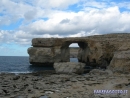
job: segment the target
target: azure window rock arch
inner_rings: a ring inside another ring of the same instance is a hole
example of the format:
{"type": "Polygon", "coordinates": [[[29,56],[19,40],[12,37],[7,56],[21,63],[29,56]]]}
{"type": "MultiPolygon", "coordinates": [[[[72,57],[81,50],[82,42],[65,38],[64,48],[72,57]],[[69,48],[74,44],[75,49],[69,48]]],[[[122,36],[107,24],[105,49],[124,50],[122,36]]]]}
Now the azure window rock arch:
{"type": "MultiPolygon", "coordinates": [[[[32,45],[33,47],[28,48],[29,60],[29,61],[32,65],[35,64],[39,64],[44,66],[45,65],[53,64],[59,62],[70,62],[70,54],[69,45],[73,43],[77,43],[79,47],[78,56],[78,62],[85,63],[86,63],[87,66],[92,66],[96,67],[97,66],[101,66],[105,64],[103,63],[105,62],[108,55],[108,54],[113,53],[114,53],[113,50],[107,51],[106,53],[107,48],[108,45],[104,42],[95,40],[96,38],[93,39],[89,37],[78,37],[76,38],[36,38],[32,39],[32,45]]],[[[110,64],[106,64],[105,66],[107,66],[110,64]]]]}
{"type": "Polygon", "coordinates": [[[120,71],[124,72],[124,71],[129,73],[130,66],[128,57],[130,57],[130,34],[128,33],[117,33],[113,34],[97,35],[84,37],[66,38],[33,38],[32,41],[32,47],[28,48],[29,60],[30,64],[40,64],[44,66],[45,64],[43,63],[53,63],[51,64],[58,62],[65,62],[69,61],[69,53],[68,46],[72,43],[78,43],[79,47],[80,47],[78,55],[78,58],[79,62],[85,62],[86,64],[95,65],[100,67],[105,65],[105,67],[116,71],[120,71]],[[119,63],[122,62],[121,64],[119,63]]]}
{"type": "Polygon", "coordinates": [[[89,41],[84,38],[35,38],[33,39],[32,40],[32,45],[33,47],[28,48],[29,60],[30,63],[33,64],[38,64],[43,65],[52,63],[50,64],[52,64],[56,62],[69,62],[70,60],[70,54],[69,45],[73,43],[77,43],[79,47],[78,54],[77,59],[78,57],[78,62],[88,63],[86,62],[90,61],[89,57],[90,53],[89,41]]]}

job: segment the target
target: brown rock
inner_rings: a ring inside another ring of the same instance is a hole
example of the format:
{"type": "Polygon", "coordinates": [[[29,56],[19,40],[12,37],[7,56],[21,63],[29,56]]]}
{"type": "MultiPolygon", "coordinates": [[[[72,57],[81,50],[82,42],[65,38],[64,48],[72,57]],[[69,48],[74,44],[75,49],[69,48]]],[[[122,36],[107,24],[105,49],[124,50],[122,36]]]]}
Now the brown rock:
{"type": "Polygon", "coordinates": [[[118,33],[116,34],[97,35],[93,36],[83,37],[77,38],[79,37],[73,38],[36,38],[32,39],[32,47],[28,49],[29,57],[30,55],[29,60],[31,64],[40,64],[38,63],[45,65],[44,63],[52,64],[56,62],[69,62],[70,58],[70,52],[69,45],[73,43],[77,43],[79,46],[78,56],[77,57],[79,62],[85,63],[88,65],[95,67],[107,68],[110,64],[111,69],[115,70],[113,71],[117,71],[126,72],[124,71],[130,72],[129,69],[130,69],[129,64],[129,58],[126,58],[129,56],[130,46],[130,34],[128,33],[118,33]]]}
{"type": "Polygon", "coordinates": [[[85,64],[83,63],[67,62],[64,62],[60,63],[54,63],[54,68],[56,71],[56,73],[65,73],[69,74],[74,73],[80,74],[84,72],[84,70],[85,64]]]}
{"type": "Polygon", "coordinates": [[[129,73],[130,71],[130,50],[126,51],[122,51],[118,52],[115,53],[113,58],[109,66],[109,70],[110,69],[114,72],[127,73],[129,73]]]}

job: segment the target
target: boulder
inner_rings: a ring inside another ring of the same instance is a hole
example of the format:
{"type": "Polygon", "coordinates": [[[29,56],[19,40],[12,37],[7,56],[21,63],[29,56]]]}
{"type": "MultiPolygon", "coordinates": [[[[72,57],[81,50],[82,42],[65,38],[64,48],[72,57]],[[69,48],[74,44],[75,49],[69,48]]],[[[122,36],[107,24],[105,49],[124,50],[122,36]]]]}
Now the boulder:
{"type": "Polygon", "coordinates": [[[53,54],[51,50],[51,48],[47,48],[37,47],[32,47],[28,49],[28,53],[30,54],[29,60],[32,65],[34,62],[37,63],[52,63],[53,61],[53,54]]]}
{"type": "Polygon", "coordinates": [[[73,62],[62,62],[58,63],[54,63],[54,68],[57,74],[58,73],[69,74],[74,73],[78,74],[82,74],[84,71],[85,64],[84,63],[80,63],[79,61],[79,63],[73,62]]]}
{"type": "Polygon", "coordinates": [[[60,49],[56,49],[55,53],[53,50],[55,49],[51,47],[30,47],[29,49],[28,47],[28,52],[30,55],[29,60],[31,64],[36,64],[40,63],[38,64],[42,63],[40,64],[44,63],[42,64],[49,63],[60,62],[61,60],[61,53],[60,49]]]}
{"type": "Polygon", "coordinates": [[[110,63],[109,67],[107,68],[109,69],[113,71],[113,72],[126,73],[130,73],[130,50],[126,51],[123,51],[115,52],[114,56],[111,62],[110,63]]]}
{"type": "Polygon", "coordinates": [[[114,73],[110,70],[106,70],[98,69],[94,69],[90,71],[89,74],[92,75],[112,75],[114,73]]]}

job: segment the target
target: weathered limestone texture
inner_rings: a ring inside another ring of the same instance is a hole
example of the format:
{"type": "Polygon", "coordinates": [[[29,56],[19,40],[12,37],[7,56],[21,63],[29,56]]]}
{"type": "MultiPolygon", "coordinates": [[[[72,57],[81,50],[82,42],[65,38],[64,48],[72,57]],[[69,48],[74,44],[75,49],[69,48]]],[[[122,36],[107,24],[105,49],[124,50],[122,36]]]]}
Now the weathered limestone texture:
{"type": "Polygon", "coordinates": [[[127,73],[129,73],[130,71],[130,50],[128,51],[123,51],[117,52],[115,53],[113,58],[110,64],[110,67],[109,68],[114,72],[127,73]]]}
{"type": "Polygon", "coordinates": [[[56,72],[56,73],[60,73],[71,74],[71,73],[82,74],[84,71],[85,64],[83,63],[69,62],[62,62],[60,63],[54,63],[54,68],[56,72]]]}
{"type": "Polygon", "coordinates": [[[116,72],[119,71],[125,71],[130,72],[130,60],[129,62],[130,54],[130,34],[128,33],[116,33],[114,34],[98,35],[85,37],[67,38],[36,38],[32,39],[32,47],[29,48],[28,51],[30,57],[29,60],[31,64],[40,64],[42,65],[51,63],[52,64],[60,62],[69,62],[70,58],[70,54],[69,45],[73,43],[78,43],[79,46],[78,57],[77,57],[79,62],[86,63],[86,65],[92,66],[95,67],[107,68],[109,66],[110,69],[116,72]]]}

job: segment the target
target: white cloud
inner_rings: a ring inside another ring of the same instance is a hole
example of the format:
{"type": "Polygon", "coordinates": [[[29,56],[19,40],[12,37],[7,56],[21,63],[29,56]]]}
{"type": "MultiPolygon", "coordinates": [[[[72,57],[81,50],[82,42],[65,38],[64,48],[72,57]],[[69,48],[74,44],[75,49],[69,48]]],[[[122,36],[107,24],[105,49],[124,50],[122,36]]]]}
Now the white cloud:
{"type": "Polygon", "coordinates": [[[69,5],[74,4],[80,1],[78,0],[59,0],[61,1],[57,0],[30,0],[26,1],[28,0],[19,0],[21,1],[15,0],[0,0],[0,13],[2,14],[2,18],[0,15],[0,25],[8,25],[12,23],[14,23],[22,18],[24,20],[23,24],[27,24],[34,20],[38,20],[42,18],[45,18],[49,16],[54,15],[53,12],[58,11],[52,8],[56,8],[58,9],[67,8],[69,5]]]}
{"type": "Polygon", "coordinates": [[[13,32],[11,31],[0,30],[0,43],[8,43],[12,41],[12,38],[13,32]]]}
{"type": "MultiPolygon", "coordinates": [[[[130,13],[126,11],[124,12],[120,12],[119,8],[116,4],[103,1],[104,2],[97,2],[94,0],[87,0],[89,1],[84,0],[81,4],[84,3],[82,6],[84,7],[78,12],[64,10],[70,5],[75,4],[83,0],[61,0],[58,2],[59,0],[34,0],[34,2],[31,1],[33,0],[23,0],[19,1],[15,0],[1,0],[0,3],[0,12],[3,13],[3,16],[0,16],[0,25],[6,25],[23,18],[24,21],[18,29],[11,31],[5,30],[1,30],[0,33],[0,43],[15,43],[19,44],[30,45],[31,43],[31,38],[42,37],[78,37],[91,35],[98,34],[102,34],[116,32],[129,32],[130,30],[129,26],[130,20],[130,13]],[[41,18],[46,18],[47,16],[48,20],[45,20],[41,18]]],[[[120,4],[119,4],[117,5],[124,6],[120,4]]]]}
{"type": "Polygon", "coordinates": [[[8,24],[14,23],[18,20],[22,18],[24,18],[24,13],[27,13],[29,9],[30,10],[34,9],[33,8],[32,6],[28,5],[27,5],[21,2],[19,3],[14,2],[10,0],[0,0],[0,9],[2,9],[0,12],[1,13],[4,15],[0,18],[0,21],[1,19],[0,24],[6,25],[10,25],[8,24]]]}
{"type": "Polygon", "coordinates": [[[114,2],[111,2],[112,7],[113,6],[117,6],[121,8],[124,8],[129,10],[130,8],[130,1],[128,0],[123,0],[123,1],[118,3],[114,2]]]}
{"type": "Polygon", "coordinates": [[[82,33],[72,34],[74,35],[70,35],[67,37],[81,37],[86,36],[85,32],[83,31],[80,32],[82,33]]]}
{"type": "Polygon", "coordinates": [[[81,0],[35,0],[35,3],[38,4],[36,5],[41,7],[44,8],[53,8],[64,9],[68,7],[69,5],[74,4],[79,2],[81,0]]]}
{"type": "Polygon", "coordinates": [[[24,14],[25,19],[30,20],[34,19],[35,15],[36,17],[37,11],[36,9],[36,11],[32,10],[29,11],[24,14]]]}
{"type": "Polygon", "coordinates": [[[55,34],[64,35],[64,36],[68,34],[78,34],[82,31],[86,33],[86,35],[91,32],[99,34],[113,32],[113,31],[117,32],[119,31],[123,32],[130,30],[128,27],[130,20],[130,13],[122,13],[120,12],[118,7],[116,6],[114,7],[112,7],[101,10],[92,10],[88,12],[84,11],[81,11],[77,13],[71,12],[56,12],[51,16],[50,16],[49,20],[45,21],[44,20],[40,20],[36,21],[29,25],[24,27],[24,26],[20,28],[24,30],[25,30],[31,34],[43,35],[44,34],[55,34]],[[62,16],[64,17],[61,17],[62,16]]]}
{"type": "Polygon", "coordinates": [[[88,12],[89,11],[80,11],[76,13],[77,12],[54,11],[56,12],[50,14],[49,19],[45,21],[43,20],[38,20],[28,25],[24,25],[19,28],[19,30],[15,31],[7,31],[1,30],[0,33],[0,41],[8,43],[9,42],[15,42],[19,44],[31,44],[31,40],[32,38],[41,37],[78,37],[92,35],[96,34],[100,34],[120,32],[129,32],[130,30],[129,26],[130,20],[130,13],[128,12],[124,12],[122,13],[120,12],[118,7],[116,6],[114,7],[106,8],[101,10],[97,9],[96,10],[94,9],[88,12]],[[62,16],[64,17],[61,17],[62,16]]]}
{"type": "MultiPolygon", "coordinates": [[[[108,7],[108,2],[104,1],[106,2],[102,1],[98,2],[94,0],[88,0],[84,1],[84,2],[83,6],[86,8],[87,7],[97,8],[96,9],[98,8],[99,9],[108,7]]],[[[81,4],[81,6],[82,6],[82,5],[81,4]]]]}

